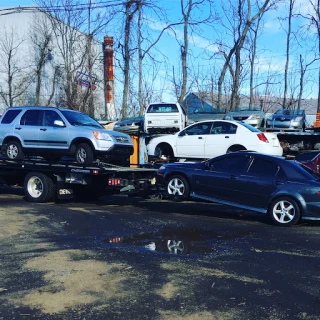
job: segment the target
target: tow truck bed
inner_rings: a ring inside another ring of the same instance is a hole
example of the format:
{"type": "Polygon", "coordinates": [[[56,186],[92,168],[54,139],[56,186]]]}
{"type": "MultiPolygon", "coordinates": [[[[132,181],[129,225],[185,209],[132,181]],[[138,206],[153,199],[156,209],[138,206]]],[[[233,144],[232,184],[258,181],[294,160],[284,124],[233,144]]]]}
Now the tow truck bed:
{"type": "Polygon", "coordinates": [[[0,183],[2,184],[23,186],[27,200],[34,202],[45,202],[50,201],[56,198],[68,198],[76,196],[82,199],[86,198],[90,199],[98,197],[104,194],[118,193],[124,190],[132,193],[151,191],[154,183],[154,177],[156,169],[150,168],[134,168],[117,166],[102,162],[98,162],[90,166],[85,166],[69,161],[51,162],[40,160],[29,160],[15,161],[4,159],[0,159],[0,183]]]}

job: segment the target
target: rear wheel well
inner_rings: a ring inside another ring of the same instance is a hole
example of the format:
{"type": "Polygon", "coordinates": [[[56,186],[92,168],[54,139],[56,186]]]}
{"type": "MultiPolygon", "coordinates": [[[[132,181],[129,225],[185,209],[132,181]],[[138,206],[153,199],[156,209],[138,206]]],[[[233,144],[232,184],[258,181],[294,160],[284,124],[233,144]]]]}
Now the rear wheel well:
{"type": "Polygon", "coordinates": [[[302,218],[304,211],[301,205],[301,202],[296,198],[294,196],[285,194],[286,195],[278,195],[271,199],[268,204],[268,212],[269,214],[269,210],[272,203],[273,202],[278,199],[283,198],[281,197],[286,197],[291,199],[295,201],[297,204],[300,210],[301,216],[302,218]]]}
{"type": "Polygon", "coordinates": [[[19,138],[14,136],[8,136],[3,140],[2,144],[5,144],[9,141],[13,141],[11,140],[18,141],[22,147],[22,144],[19,138]]]}
{"type": "Polygon", "coordinates": [[[247,150],[243,145],[237,144],[235,145],[233,145],[228,148],[227,153],[234,152],[242,150],[247,150]]]}
{"type": "Polygon", "coordinates": [[[170,157],[174,157],[174,154],[173,149],[170,144],[166,143],[161,143],[157,145],[155,149],[155,156],[159,158],[161,158],[163,156],[170,157]]]}

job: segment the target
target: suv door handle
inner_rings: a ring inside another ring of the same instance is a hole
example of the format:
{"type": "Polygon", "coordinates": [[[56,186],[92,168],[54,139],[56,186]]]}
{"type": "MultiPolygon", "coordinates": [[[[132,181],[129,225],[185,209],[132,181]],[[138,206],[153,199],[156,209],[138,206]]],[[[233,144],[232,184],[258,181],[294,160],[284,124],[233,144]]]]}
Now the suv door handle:
{"type": "Polygon", "coordinates": [[[14,128],[17,130],[21,130],[23,128],[19,127],[14,128]]]}
{"type": "Polygon", "coordinates": [[[40,128],[41,131],[46,131],[48,129],[44,128],[40,128]]]}

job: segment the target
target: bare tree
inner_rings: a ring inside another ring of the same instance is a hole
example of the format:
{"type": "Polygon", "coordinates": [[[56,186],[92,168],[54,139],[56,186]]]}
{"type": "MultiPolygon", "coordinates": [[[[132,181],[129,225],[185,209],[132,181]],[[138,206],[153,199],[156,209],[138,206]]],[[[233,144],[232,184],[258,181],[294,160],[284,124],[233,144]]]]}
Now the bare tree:
{"type": "MultiPolygon", "coordinates": [[[[261,6],[259,5],[259,1],[255,1],[252,5],[250,0],[238,0],[235,8],[234,1],[229,1],[224,11],[227,16],[231,11],[232,17],[226,17],[232,24],[237,23],[234,27],[234,42],[228,53],[224,52],[226,58],[219,77],[218,84],[218,107],[222,107],[222,87],[225,76],[233,58],[235,59],[235,63],[233,85],[232,91],[231,108],[236,103],[237,106],[239,102],[238,95],[240,79],[241,65],[241,52],[248,32],[251,26],[255,21],[275,4],[278,0],[264,0],[261,6]],[[252,12],[256,6],[257,7],[256,11],[252,16],[252,12]]],[[[227,47],[222,45],[222,49],[227,47]]]]}
{"type": "Polygon", "coordinates": [[[200,30],[202,24],[211,22],[212,18],[211,10],[212,0],[180,0],[180,8],[182,17],[181,22],[183,26],[183,33],[182,40],[180,40],[180,36],[175,35],[180,47],[181,67],[181,81],[178,86],[178,84],[174,73],[174,78],[175,90],[177,94],[178,101],[181,105],[186,95],[189,77],[188,76],[188,55],[190,54],[189,49],[189,39],[191,34],[196,33],[195,29],[197,26],[200,30]],[[203,5],[207,5],[205,14],[201,9],[203,5]],[[193,13],[196,15],[200,13],[200,17],[192,17],[193,13]]]}
{"type": "MultiPolygon", "coordinates": [[[[308,21],[308,31],[310,31],[310,29],[315,29],[317,38],[316,44],[317,42],[317,54],[319,58],[320,56],[320,0],[309,0],[310,8],[311,8],[310,12],[306,15],[300,15],[303,17],[308,21]]],[[[318,75],[318,84],[317,82],[318,88],[318,95],[317,108],[317,112],[320,112],[320,70],[319,68],[318,75]]]]}
{"type": "MultiPolygon", "coordinates": [[[[64,81],[63,85],[64,99],[60,104],[71,109],[74,109],[85,112],[93,116],[94,114],[93,82],[95,78],[94,70],[100,62],[101,56],[101,44],[93,38],[104,29],[114,15],[113,9],[95,13],[93,12],[94,8],[89,0],[88,5],[84,7],[83,3],[77,0],[37,0],[43,9],[51,23],[51,27],[53,31],[55,40],[53,44],[58,53],[55,65],[60,67],[64,81]],[[86,86],[81,86],[81,77],[86,77],[86,86]],[[60,8],[54,10],[51,15],[52,8],[60,8]],[[85,29],[89,33],[84,33],[85,29]]],[[[95,1],[95,5],[99,4],[95,1]]]]}
{"type": "Polygon", "coordinates": [[[52,31],[48,20],[45,16],[40,10],[38,13],[34,14],[31,29],[30,38],[31,50],[34,54],[35,74],[35,80],[36,84],[35,93],[35,105],[39,105],[40,101],[40,93],[42,88],[43,70],[46,63],[52,59],[51,51],[52,31]]]}
{"type": "Polygon", "coordinates": [[[0,96],[6,106],[9,107],[14,105],[17,103],[17,99],[22,97],[27,90],[31,83],[31,78],[27,70],[31,66],[29,66],[27,61],[23,61],[21,58],[23,52],[22,47],[24,41],[19,39],[16,35],[13,29],[9,30],[5,28],[4,29],[3,35],[0,39],[0,72],[3,76],[4,81],[0,85],[0,96]]]}
{"type": "Polygon", "coordinates": [[[250,81],[249,79],[250,84],[249,107],[249,109],[252,109],[254,101],[254,84],[255,68],[255,64],[257,52],[257,45],[258,37],[260,29],[260,24],[262,19],[262,15],[260,15],[257,19],[256,23],[252,24],[252,26],[250,32],[250,36],[252,33],[252,38],[250,42],[251,47],[249,50],[250,70],[250,81]]]}
{"type": "Polygon", "coordinates": [[[289,9],[288,18],[287,16],[288,23],[286,33],[286,59],[284,77],[284,85],[283,102],[282,107],[285,109],[287,107],[288,81],[288,72],[290,56],[291,37],[292,33],[292,22],[295,0],[289,0],[289,9]]]}

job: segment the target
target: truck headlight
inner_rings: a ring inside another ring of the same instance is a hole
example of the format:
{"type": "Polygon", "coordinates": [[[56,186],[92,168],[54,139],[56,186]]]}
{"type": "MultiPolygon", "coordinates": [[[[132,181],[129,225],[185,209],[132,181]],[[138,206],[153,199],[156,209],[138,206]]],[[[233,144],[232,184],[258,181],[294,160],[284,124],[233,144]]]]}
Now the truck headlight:
{"type": "Polygon", "coordinates": [[[99,132],[101,131],[94,130],[93,132],[94,136],[97,140],[101,140],[112,141],[112,139],[110,135],[104,132],[99,132]]]}

